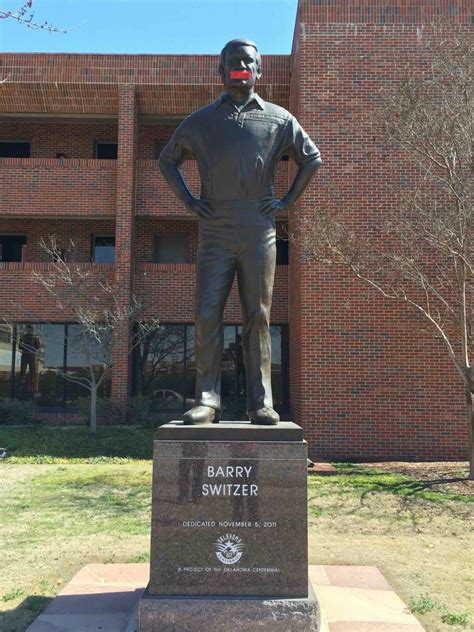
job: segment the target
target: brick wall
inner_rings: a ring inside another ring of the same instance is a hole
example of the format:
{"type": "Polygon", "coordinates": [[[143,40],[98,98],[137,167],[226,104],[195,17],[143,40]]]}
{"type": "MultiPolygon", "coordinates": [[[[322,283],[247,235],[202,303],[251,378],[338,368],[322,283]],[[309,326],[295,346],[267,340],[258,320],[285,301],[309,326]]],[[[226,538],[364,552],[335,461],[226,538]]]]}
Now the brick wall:
{"type": "MultiPolygon", "coordinates": [[[[79,114],[96,113],[116,115],[119,105],[119,86],[125,84],[136,84],[137,107],[140,114],[187,115],[194,110],[205,105],[216,98],[223,88],[218,73],[219,55],[114,55],[58,54],[54,56],[54,64],[51,64],[51,55],[45,54],[1,53],[0,58],[0,71],[4,77],[8,77],[0,92],[0,112],[48,112],[79,114]]],[[[288,76],[289,58],[285,55],[268,55],[263,57],[264,73],[259,89],[262,97],[286,107],[288,103],[288,76]]]]}
{"type": "Polygon", "coordinates": [[[0,141],[11,140],[30,142],[30,158],[56,158],[56,153],[65,153],[67,158],[74,159],[94,159],[94,140],[117,142],[117,125],[112,123],[82,123],[77,121],[70,123],[49,122],[45,119],[35,122],[10,120],[3,123],[0,118],[0,141]]]}
{"type": "MultiPolygon", "coordinates": [[[[132,297],[134,293],[134,259],[135,235],[136,178],[137,134],[137,107],[135,86],[130,84],[122,84],[119,89],[117,178],[115,252],[115,299],[118,309],[126,311],[132,307],[132,297]]],[[[132,343],[131,334],[131,325],[128,319],[123,319],[116,324],[113,349],[112,396],[115,401],[124,408],[131,393],[132,357],[130,351],[132,343]]]]}
{"type": "MultiPolygon", "coordinates": [[[[387,301],[340,269],[300,261],[294,248],[290,273],[291,303],[291,395],[294,418],[305,427],[311,454],[333,459],[420,459],[467,458],[467,432],[462,385],[442,344],[423,331],[423,323],[403,306],[387,301]]],[[[291,100],[302,124],[320,146],[325,164],[291,218],[294,227],[299,214],[310,216],[314,209],[339,210],[360,230],[369,230],[372,222],[380,222],[386,210],[397,203],[397,187],[406,186],[409,169],[399,156],[387,156],[375,143],[363,121],[377,102],[377,93],[386,85],[398,82],[408,67],[418,70],[420,42],[430,31],[428,24],[440,13],[462,22],[467,14],[467,2],[404,2],[398,1],[372,2],[337,0],[303,0],[300,4],[294,43],[291,100]]]]}
{"type": "MultiPolygon", "coordinates": [[[[73,322],[73,312],[67,309],[68,303],[67,299],[68,295],[64,293],[64,309],[59,310],[54,298],[34,279],[34,272],[38,273],[45,278],[49,276],[52,264],[48,263],[29,262],[31,263],[0,263],[0,282],[1,316],[6,322],[73,322]]],[[[86,277],[81,292],[81,300],[93,302],[98,293],[97,288],[99,282],[113,283],[113,266],[109,264],[85,264],[80,264],[86,277]]]]}
{"type": "Polygon", "coordinates": [[[0,158],[0,217],[75,217],[80,216],[94,218],[113,217],[115,212],[116,161],[102,160],[67,160],[63,162],[53,159],[0,158]]]}
{"type": "MultiPolygon", "coordinates": [[[[0,122],[0,138],[32,140],[32,160],[0,160],[0,231],[15,232],[23,224],[29,240],[28,261],[41,257],[31,244],[49,224],[65,240],[72,232],[79,243],[80,257],[87,261],[91,226],[105,232],[116,227],[117,259],[114,273],[121,301],[126,305],[132,291],[145,296],[144,315],[158,317],[164,322],[192,322],[197,224],[187,214],[164,182],[154,161],[156,144],[167,141],[175,126],[152,124],[149,117],[137,123],[137,114],[179,118],[214,99],[220,93],[216,56],[55,55],[53,65],[49,55],[0,54],[2,73],[10,77],[0,92],[0,112],[107,115],[119,123],[0,122]],[[188,236],[188,264],[150,264],[153,233],[172,234],[184,231],[188,236]],[[102,140],[117,138],[120,149],[117,163],[92,161],[93,140],[102,140]],[[59,150],[71,157],[61,166],[52,158],[59,150]],[[82,221],[81,217],[95,218],[93,223],[82,221]]],[[[294,420],[304,425],[312,455],[335,459],[465,458],[467,438],[461,384],[442,346],[422,331],[421,322],[401,306],[386,301],[341,270],[301,262],[297,244],[291,245],[290,266],[277,269],[272,322],[288,322],[288,299],[290,306],[290,395],[294,420]]],[[[325,165],[290,218],[290,234],[297,228],[299,215],[309,214],[316,208],[339,209],[362,231],[380,218],[398,199],[390,186],[406,186],[408,170],[398,157],[385,157],[362,124],[381,88],[399,80],[404,69],[417,63],[420,41],[430,32],[429,24],[440,15],[467,25],[471,5],[462,0],[300,0],[292,56],[264,56],[264,75],[258,91],[265,98],[290,109],[321,148],[325,165]]],[[[0,300],[10,316],[20,318],[15,302],[35,320],[63,320],[31,280],[30,263],[0,265],[0,300]]],[[[113,396],[123,403],[129,393],[130,377],[127,330],[114,354],[113,396]]],[[[235,286],[225,314],[226,322],[239,322],[240,312],[235,286]]],[[[185,165],[186,177],[195,194],[200,189],[195,164],[185,165]]],[[[288,163],[281,163],[276,191],[283,192],[288,183],[288,163]]],[[[98,266],[93,274],[112,276],[111,266],[98,266]]]]}
{"type": "MultiPolygon", "coordinates": [[[[194,321],[195,277],[196,273],[194,264],[163,264],[141,263],[136,265],[135,288],[136,294],[143,299],[143,312],[144,318],[158,318],[162,323],[175,322],[190,323],[194,321]]],[[[288,275],[287,266],[277,266],[274,289],[274,296],[271,317],[272,323],[283,324],[288,322],[288,305],[287,301],[288,285],[288,275]]],[[[235,279],[224,314],[224,322],[230,324],[241,323],[240,305],[238,295],[237,280],[235,279]]]]}
{"type": "Polygon", "coordinates": [[[48,256],[40,246],[41,237],[47,240],[50,235],[55,235],[59,249],[64,249],[70,253],[70,260],[77,262],[89,262],[91,258],[91,245],[92,235],[113,235],[115,231],[114,221],[108,220],[100,220],[96,221],[86,220],[76,220],[69,218],[61,220],[49,220],[28,218],[18,219],[1,219],[0,220],[0,235],[27,235],[27,244],[24,254],[24,262],[43,262],[48,260],[48,256]],[[74,247],[70,245],[72,240],[74,247]]]}

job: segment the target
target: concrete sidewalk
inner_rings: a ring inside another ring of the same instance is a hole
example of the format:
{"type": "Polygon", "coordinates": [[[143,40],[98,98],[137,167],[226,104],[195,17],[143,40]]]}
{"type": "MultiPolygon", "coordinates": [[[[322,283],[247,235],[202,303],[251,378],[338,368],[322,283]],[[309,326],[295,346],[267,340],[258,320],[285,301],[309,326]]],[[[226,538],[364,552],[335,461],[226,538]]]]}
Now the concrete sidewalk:
{"type": "MultiPolygon", "coordinates": [[[[91,564],[86,566],[77,574],[29,627],[27,632],[136,632],[135,614],[139,599],[148,581],[149,569],[148,564],[91,564]]],[[[321,632],[423,632],[423,628],[397,595],[376,567],[356,566],[309,566],[309,575],[321,604],[322,614],[321,632]]]]}

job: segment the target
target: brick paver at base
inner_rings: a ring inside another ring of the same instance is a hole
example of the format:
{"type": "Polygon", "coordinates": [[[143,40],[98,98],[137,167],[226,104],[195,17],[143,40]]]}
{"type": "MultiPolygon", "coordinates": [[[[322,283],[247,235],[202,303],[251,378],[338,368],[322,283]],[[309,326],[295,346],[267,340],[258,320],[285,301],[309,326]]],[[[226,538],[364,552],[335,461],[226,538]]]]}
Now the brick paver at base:
{"type": "MultiPolygon", "coordinates": [[[[27,632],[136,632],[136,610],[139,599],[148,581],[149,564],[89,564],[79,571],[45,610],[29,627],[27,632]]],[[[321,632],[423,632],[423,628],[397,595],[377,568],[369,566],[324,566],[310,565],[309,575],[321,604],[322,614],[321,632]]]]}

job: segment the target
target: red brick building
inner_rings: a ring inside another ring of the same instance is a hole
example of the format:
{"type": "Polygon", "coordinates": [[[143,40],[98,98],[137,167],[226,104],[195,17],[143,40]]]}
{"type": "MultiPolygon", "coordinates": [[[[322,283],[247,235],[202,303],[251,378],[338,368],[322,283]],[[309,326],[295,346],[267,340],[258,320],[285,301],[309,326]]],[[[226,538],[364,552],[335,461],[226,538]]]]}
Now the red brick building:
{"type": "MultiPolygon", "coordinates": [[[[0,123],[0,306],[5,321],[17,323],[15,338],[6,324],[0,330],[0,396],[33,396],[45,412],[58,415],[73,409],[81,388],[65,383],[58,369],[80,372],[84,361],[65,344],[73,325],[33,280],[32,272],[50,266],[38,243],[41,237],[53,234],[66,251],[74,239],[73,259],[92,271],[90,282],[91,299],[96,295],[95,284],[104,277],[116,284],[118,298],[126,305],[133,293],[146,297],[143,318],[158,317],[163,325],[162,336],[144,359],[128,352],[129,336],[126,330],[113,352],[113,372],[103,391],[123,406],[133,393],[151,396],[157,409],[172,414],[186,406],[193,393],[193,305],[197,224],[174,197],[157,168],[156,155],[185,115],[215,99],[221,91],[217,56],[159,55],[2,54],[0,63],[0,123]],[[34,367],[21,348],[21,334],[37,336],[42,351],[34,367]]],[[[416,62],[420,41],[440,15],[467,26],[471,19],[468,0],[300,0],[291,55],[263,55],[263,74],[258,90],[262,97],[292,111],[320,148],[326,163],[290,218],[279,218],[280,243],[272,314],[274,349],[274,383],[278,408],[305,428],[311,454],[334,459],[466,459],[467,432],[461,384],[442,346],[420,330],[420,323],[401,306],[384,300],[342,271],[299,260],[296,246],[283,239],[289,222],[291,232],[298,219],[316,206],[343,205],[349,218],[363,227],[397,202],[386,184],[398,181],[402,188],[405,165],[387,158],[360,123],[379,89],[399,79],[408,65],[416,62]]],[[[242,396],[243,380],[239,347],[240,310],[235,286],[225,313],[224,394],[232,401],[242,396]]],[[[291,176],[292,164],[281,161],[275,190],[283,193],[291,176]]],[[[184,172],[197,193],[198,177],[193,164],[187,163],[184,172]]]]}

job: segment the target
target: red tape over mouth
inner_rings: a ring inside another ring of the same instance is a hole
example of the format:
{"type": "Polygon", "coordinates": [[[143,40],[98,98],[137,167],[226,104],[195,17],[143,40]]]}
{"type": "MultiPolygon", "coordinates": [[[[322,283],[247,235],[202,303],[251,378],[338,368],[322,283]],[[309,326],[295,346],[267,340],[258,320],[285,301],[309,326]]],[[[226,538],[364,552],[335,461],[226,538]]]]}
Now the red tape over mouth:
{"type": "Polygon", "coordinates": [[[230,74],[230,78],[233,79],[249,79],[252,77],[252,73],[249,71],[231,71],[230,74]]]}

